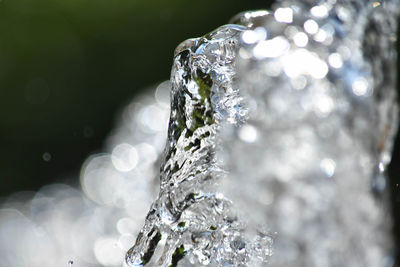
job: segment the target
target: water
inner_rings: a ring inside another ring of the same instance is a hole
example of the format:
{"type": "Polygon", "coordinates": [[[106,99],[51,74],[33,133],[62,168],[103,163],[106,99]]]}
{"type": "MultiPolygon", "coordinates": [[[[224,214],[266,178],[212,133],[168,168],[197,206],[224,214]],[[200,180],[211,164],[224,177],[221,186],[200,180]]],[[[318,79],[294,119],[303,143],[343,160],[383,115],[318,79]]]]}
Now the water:
{"type": "Polygon", "coordinates": [[[398,2],[332,1],[279,1],[269,14],[258,15],[255,24],[249,18],[252,13],[244,13],[235,18],[235,22],[252,26],[253,30],[243,33],[239,56],[237,60],[238,86],[249,108],[249,118],[243,127],[226,129],[222,137],[223,143],[221,156],[225,160],[230,179],[224,179],[220,191],[233,202],[247,222],[246,230],[253,231],[261,226],[273,233],[273,254],[268,265],[276,267],[286,266],[391,266],[393,262],[392,218],[388,198],[386,175],[385,169],[390,160],[394,137],[397,130],[397,119],[398,109],[395,90],[396,60],[395,37],[398,2]]]}
{"type": "Polygon", "coordinates": [[[165,156],[161,169],[160,194],[153,204],[135,244],[127,253],[126,260],[130,266],[204,266],[390,266],[392,259],[391,216],[387,201],[385,169],[390,160],[394,136],[397,130],[397,111],[395,87],[396,59],[395,48],[397,1],[379,2],[349,1],[287,1],[279,1],[271,11],[244,12],[234,17],[231,24],[222,27],[203,37],[185,41],[176,49],[172,71],[171,113],[165,156]]]}
{"type": "MultiPolygon", "coordinates": [[[[232,203],[215,190],[215,185],[226,174],[215,157],[217,146],[217,138],[221,124],[240,125],[244,120],[248,112],[242,106],[238,90],[233,84],[235,78],[234,61],[240,35],[247,27],[236,25],[226,25],[200,38],[187,40],[176,49],[171,77],[172,86],[171,99],[171,114],[164,162],[161,167],[161,182],[160,193],[147,216],[145,224],[133,248],[128,252],[126,260],[132,266],[150,265],[167,266],[175,266],[182,260],[181,264],[214,264],[242,266],[246,264],[254,251],[250,247],[261,242],[268,243],[269,237],[263,235],[253,242],[245,239],[241,232],[244,225],[228,210],[232,203]]],[[[270,256],[266,253],[262,258],[270,256]]]]}

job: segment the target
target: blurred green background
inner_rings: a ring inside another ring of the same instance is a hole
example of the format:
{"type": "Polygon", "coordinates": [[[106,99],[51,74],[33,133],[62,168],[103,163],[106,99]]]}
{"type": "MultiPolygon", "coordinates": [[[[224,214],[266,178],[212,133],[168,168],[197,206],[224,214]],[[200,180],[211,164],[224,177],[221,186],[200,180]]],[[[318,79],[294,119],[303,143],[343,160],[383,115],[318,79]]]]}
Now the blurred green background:
{"type": "Polygon", "coordinates": [[[76,176],[83,161],[91,153],[101,149],[106,136],[112,128],[117,110],[143,89],[169,78],[174,48],[185,39],[202,35],[227,22],[234,14],[247,9],[264,8],[268,1],[245,2],[238,0],[211,1],[155,0],[3,0],[0,4],[0,196],[17,190],[36,189],[45,184],[76,176]]]}
{"type": "MultiPolygon", "coordinates": [[[[0,0],[0,188],[0,197],[21,190],[36,190],[44,184],[61,181],[78,176],[80,166],[88,155],[102,149],[102,144],[112,128],[117,110],[144,88],[169,78],[174,48],[185,39],[202,35],[225,23],[235,14],[244,10],[266,8],[271,4],[269,0],[223,0],[217,1],[147,0],[0,0]]],[[[399,216],[400,198],[400,152],[398,140],[391,169],[391,185],[393,205],[397,217],[399,216]]]]}

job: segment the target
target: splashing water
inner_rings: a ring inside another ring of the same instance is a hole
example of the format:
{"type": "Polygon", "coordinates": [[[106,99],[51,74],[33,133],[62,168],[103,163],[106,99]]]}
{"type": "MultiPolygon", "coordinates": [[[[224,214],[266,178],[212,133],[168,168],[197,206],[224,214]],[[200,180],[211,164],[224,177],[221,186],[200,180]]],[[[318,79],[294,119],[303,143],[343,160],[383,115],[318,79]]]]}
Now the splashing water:
{"type": "MultiPolygon", "coordinates": [[[[226,196],[230,198],[246,220],[248,229],[256,229],[261,224],[274,234],[273,256],[270,260],[270,265],[276,267],[299,266],[392,266],[393,259],[392,223],[384,171],[390,160],[393,141],[397,126],[398,107],[396,101],[395,80],[396,66],[395,39],[399,1],[366,2],[362,1],[318,1],[318,5],[310,1],[288,1],[280,1],[271,12],[257,16],[256,27],[243,33],[237,60],[238,86],[249,108],[249,120],[240,128],[227,129],[223,135],[222,155],[230,174],[219,190],[226,196]]],[[[247,25],[251,13],[244,13],[235,18],[236,22],[247,25]]]]}
{"type": "MultiPolygon", "coordinates": [[[[245,119],[247,111],[242,107],[238,91],[231,82],[235,79],[234,60],[240,34],[247,28],[236,25],[226,25],[201,38],[187,40],[176,48],[171,77],[172,84],[171,103],[171,114],[165,158],[161,168],[161,190],[158,198],[154,203],[146,219],[145,225],[139,235],[135,246],[128,252],[126,260],[132,266],[140,266],[149,263],[161,239],[165,240],[164,250],[158,262],[152,263],[161,266],[175,266],[183,257],[187,264],[216,264],[238,266],[246,264],[253,250],[246,247],[246,241],[241,234],[243,226],[229,211],[230,202],[214,190],[216,183],[225,175],[215,157],[218,133],[222,122],[237,126],[245,119]]],[[[258,236],[258,243],[271,238],[258,236]]],[[[258,253],[261,258],[269,257],[269,253],[258,253]]]]}
{"type": "Polygon", "coordinates": [[[171,77],[172,83],[171,114],[165,160],[161,170],[161,189],[159,197],[154,203],[135,245],[128,253],[126,259],[131,266],[151,265],[164,266],[189,265],[238,266],[347,266],[390,266],[392,262],[391,216],[388,209],[384,170],[389,162],[394,135],[397,129],[397,109],[395,89],[395,53],[396,11],[397,1],[366,3],[362,1],[319,1],[318,5],[311,1],[280,1],[271,11],[243,12],[231,21],[242,26],[225,26],[203,38],[187,40],[177,48],[171,77]],[[151,262],[154,253],[161,259],[151,262]],[[162,242],[164,249],[156,250],[162,242]]]}
{"type": "Polygon", "coordinates": [[[157,170],[162,160],[161,190],[158,198],[154,203],[135,246],[127,255],[128,264],[155,266],[318,266],[372,266],[392,266],[391,216],[388,212],[385,169],[390,160],[393,137],[397,128],[397,108],[394,87],[396,73],[394,44],[399,1],[305,1],[281,1],[270,11],[254,11],[241,13],[232,20],[235,25],[224,26],[201,38],[188,40],[178,47],[174,57],[171,119],[165,153],[161,156],[166,137],[170,81],[165,82],[132,102],[124,111],[118,126],[108,139],[107,152],[90,157],[82,167],[81,180],[82,190],[61,184],[45,186],[37,193],[22,192],[8,198],[0,207],[0,246],[1,266],[16,267],[79,265],[84,266],[120,266],[125,253],[132,244],[157,188],[157,170]]]}

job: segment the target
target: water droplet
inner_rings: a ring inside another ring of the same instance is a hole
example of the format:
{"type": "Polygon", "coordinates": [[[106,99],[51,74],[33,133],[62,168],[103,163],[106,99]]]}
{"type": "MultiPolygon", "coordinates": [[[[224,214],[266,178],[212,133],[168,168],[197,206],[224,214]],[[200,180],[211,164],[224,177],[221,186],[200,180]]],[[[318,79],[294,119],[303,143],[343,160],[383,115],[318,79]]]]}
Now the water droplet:
{"type": "Polygon", "coordinates": [[[342,67],[343,63],[341,56],[339,53],[333,53],[329,56],[328,61],[329,63],[332,67],[337,69],[342,67]]]}
{"type": "Polygon", "coordinates": [[[314,6],[310,11],[311,13],[314,17],[323,18],[328,16],[328,9],[324,6],[314,6]]]}
{"type": "Polygon", "coordinates": [[[335,171],[336,165],[335,161],[332,161],[334,160],[327,158],[325,158],[321,161],[320,166],[321,168],[326,174],[329,178],[332,177],[335,171]]]}
{"type": "Polygon", "coordinates": [[[353,82],[352,87],[353,93],[357,96],[362,96],[367,94],[368,92],[368,81],[364,78],[358,78],[353,82]]]}
{"type": "Polygon", "coordinates": [[[251,143],[255,142],[257,138],[257,131],[253,126],[249,125],[245,125],[240,129],[239,134],[240,140],[241,138],[244,142],[251,143]]]}
{"type": "Polygon", "coordinates": [[[381,3],[377,1],[373,3],[373,7],[375,8],[380,6],[381,4],[381,3]]]}
{"type": "Polygon", "coordinates": [[[47,162],[49,162],[52,158],[51,154],[49,152],[45,152],[42,156],[43,160],[47,162]]]}

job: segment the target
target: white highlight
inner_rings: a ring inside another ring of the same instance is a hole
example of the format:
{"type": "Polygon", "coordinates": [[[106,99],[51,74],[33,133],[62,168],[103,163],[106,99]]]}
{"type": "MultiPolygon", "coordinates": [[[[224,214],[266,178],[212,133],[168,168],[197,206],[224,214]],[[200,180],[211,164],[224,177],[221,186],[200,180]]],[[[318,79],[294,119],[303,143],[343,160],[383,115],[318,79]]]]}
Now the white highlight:
{"type": "Polygon", "coordinates": [[[244,125],[239,131],[239,135],[240,139],[244,141],[244,142],[251,143],[255,142],[257,138],[257,131],[254,126],[248,125],[244,125]]]}
{"type": "Polygon", "coordinates": [[[290,8],[279,8],[275,11],[274,15],[275,19],[280,22],[287,23],[292,23],[293,21],[293,10],[290,8]]]}
{"type": "Polygon", "coordinates": [[[248,30],[243,32],[242,37],[243,42],[247,43],[248,44],[253,44],[259,41],[265,40],[267,36],[267,32],[264,28],[260,27],[257,28],[253,30],[248,30]]]}
{"type": "Polygon", "coordinates": [[[252,30],[248,30],[244,32],[243,31],[242,38],[243,42],[247,43],[248,44],[253,44],[257,42],[258,38],[257,33],[252,30]]]}
{"type": "Polygon", "coordinates": [[[255,57],[260,59],[265,58],[271,58],[278,57],[282,55],[289,50],[289,42],[284,38],[280,36],[276,37],[271,40],[262,41],[257,44],[254,48],[253,50],[253,54],[255,57]]]}
{"type": "Polygon", "coordinates": [[[328,16],[328,9],[324,6],[314,6],[310,11],[313,16],[319,18],[324,18],[328,16]]]}
{"type": "Polygon", "coordinates": [[[368,92],[368,83],[365,78],[359,78],[353,82],[352,86],[352,90],[355,95],[359,96],[363,96],[367,94],[368,92]]]}
{"type": "Polygon", "coordinates": [[[312,53],[305,49],[298,49],[293,52],[289,54],[282,57],[282,61],[284,68],[285,73],[290,77],[293,78],[303,74],[307,74],[311,76],[316,79],[320,79],[324,78],[327,74],[329,69],[326,63],[322,60],[316,54],[312,53]]]}
{"type": "Polygon", "coordinates": [[[117,170],[121,171],[122,172],[127,172],[133,170],[136,166],[138,162],[138,155],[136,149],[132,146],[126,143],[125,143],[118,145],[113,149],[111,157],[113,164],[117,170]]]}
{"type": "Polygon", "coordinates": [[[325,172],[328,177],[332,177],[335,171],[336,167],[336,162],[329,158],[323,158],[325,159],[321,160],[320,166],[323,171],[325,172]]]}
{"type": "Polygon", "coordinates": [[[301,47],[305,47],[308,43],[308,36],[303,32],[299,32],[294,35],[293,40],[296,45],[296,46],[301,47]]]}
{"type": "Polygon", "coordinates": [[[310,19],[308,20],[304,23],[304,27],[305,31],[309,33],[310,34],[316,34],[318,32],[319,28],[318,24],[314,20],[310,19]]]}
{"type": "Polygon", "coordinates": [[[342,58],[339,53],[332,53],[328,58],[329,65],[332,67],[337,69],[342,67],[343,63],[342,58]]]}

